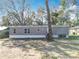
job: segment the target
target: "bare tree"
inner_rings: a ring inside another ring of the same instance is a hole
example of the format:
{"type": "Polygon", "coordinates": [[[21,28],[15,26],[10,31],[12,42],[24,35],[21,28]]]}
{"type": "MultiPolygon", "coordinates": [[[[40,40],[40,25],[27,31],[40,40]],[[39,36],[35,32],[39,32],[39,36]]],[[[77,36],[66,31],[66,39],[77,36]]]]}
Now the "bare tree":
{"type": "Polygon", "coordinates": [[[48,25],[48,40],[52,40],[52,25],[50,17],[50,12],[48,2],[48,0],[45,0],[46,4],[47,15],[48,25]]]}
{"type": "Polygon", "coordinates": [[[29,2],[27,2],[27,0],[6,0],[6,4],[4,4],[5,5],[4,8],[6,11],[9,18],[8,19],[9,19],[9,23],[12,25],[13,24],[14,25],[14,24],[17,24],[17,25],[27,25],[28,23],[32,23],[32,22],[28,22],[28,19],[29,21],[32,21],[31,14],[30,10],[27,9],[30,9],[30,6],[29,6],[30,4],[29,2]],[[29,11],[30,13],[28,13],[29,11]],[[28,4],[29,4],[29,5],[28,4]],[[26,14],[27,13],[27,14],[26,14]],[[30,14],[30,15],[29,14],[30,14]]]}

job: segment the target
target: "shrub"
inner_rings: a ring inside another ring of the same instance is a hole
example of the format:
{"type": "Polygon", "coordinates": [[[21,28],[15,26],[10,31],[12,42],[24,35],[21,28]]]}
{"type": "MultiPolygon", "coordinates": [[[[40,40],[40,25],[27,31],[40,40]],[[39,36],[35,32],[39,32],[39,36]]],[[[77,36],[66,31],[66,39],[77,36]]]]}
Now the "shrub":
{"type": "Polygon", "coordinates": [[[1,31],[0,32],[0,36],[1,40],[3,38],[8,38],[9,36],[9,28],[6,29],[1,31]]]}

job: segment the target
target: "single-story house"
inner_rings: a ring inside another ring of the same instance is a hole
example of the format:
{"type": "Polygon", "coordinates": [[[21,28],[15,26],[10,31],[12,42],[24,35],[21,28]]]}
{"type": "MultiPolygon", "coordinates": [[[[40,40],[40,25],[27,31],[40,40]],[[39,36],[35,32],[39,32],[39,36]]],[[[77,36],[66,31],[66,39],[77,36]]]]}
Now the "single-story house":
{"type": "MultiPolygon", "coordinates": [[[[9,26],[10,31],[9,32],[9,37],[12,38],[45,38],[48,32],[48,26],[43,26],[45,25],[41,26],[9,26]]],[[[52,36],[57,38],[58,37],[64,37],[68,38],[69,31],[69,27],[68,26],[64,26],[63,24],[63,26],[59,25],[60,26],[56,25],[53,25],[52,28],[52,36]]]]}

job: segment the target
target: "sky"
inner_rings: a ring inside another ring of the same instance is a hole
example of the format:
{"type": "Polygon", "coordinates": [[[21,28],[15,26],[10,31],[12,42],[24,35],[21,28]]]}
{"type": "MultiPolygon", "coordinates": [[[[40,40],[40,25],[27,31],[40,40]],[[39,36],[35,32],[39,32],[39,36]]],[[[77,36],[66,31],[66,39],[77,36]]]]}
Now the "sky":
{"type": "MultiPolygon", "coordinates": [[[[32,2],[32,8],[33,10],[37,10],[39,6],[45,7],[45,0],[34,0],[30,1],[32,2]]],[[[60,0],[49,0],[49,6],[52,7],[58,7],[60,4],[60,0]]]]}
{"type": "MultiPolygon", "coordinates": [[[[36,11],[37,10],[39,6],[45,7],[45,0],[29,0],[31,3],[32,9],[36,11]]],[[[49,7],[59,7],[61,3],[61,0],[49,0],[49,7]]],[[[75,0],[77,1],[77,5],[79,5],[79,0],[75,0]]],[[[70,3],[70,0],[69,1],[70,3]]]]}
{"type": "MultiPolygon", "coordinates": [[[[26,0],[26,2],[30,3],[31,8],[33,11],[37,11],[38,7],[40,7],[40,6],[45,8],[45,0],[26,0]]],[[[52,7],[58,7],[60,4],[60,0],[49,0],[49,6],[52,7]]],[[[2,7],[2,4],[6,6],[4,7],[6,7],[7,0],[1,0],[0,3],[0,7],[2,7]]],[[[20,5],[16,3],[16,7],[18,7],[20,5]]],[[[15,2],[20,0],[14,0],[15,2]]],[[[1,12],[0,14],[1,16],[1,12]]]]}

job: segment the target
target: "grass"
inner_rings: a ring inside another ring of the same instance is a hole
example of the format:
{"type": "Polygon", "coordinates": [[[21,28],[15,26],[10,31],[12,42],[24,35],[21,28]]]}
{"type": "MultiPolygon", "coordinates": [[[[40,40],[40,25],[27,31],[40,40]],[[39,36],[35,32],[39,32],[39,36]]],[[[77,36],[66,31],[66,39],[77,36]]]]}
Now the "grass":
{"type": "Polygon", "coordinates": [[[57,39],[60,40],[58,39],[63,40],[79,40],[79,35],[69,35],[69,38],[61,38],[61,37],[57,39]]]}
{"type": "Polygon", "coordinates": [[[66,39],[70,40],[79,40],[79,36],[77,35],[73,35],[69,36],[70,37],[66,39]]]}

